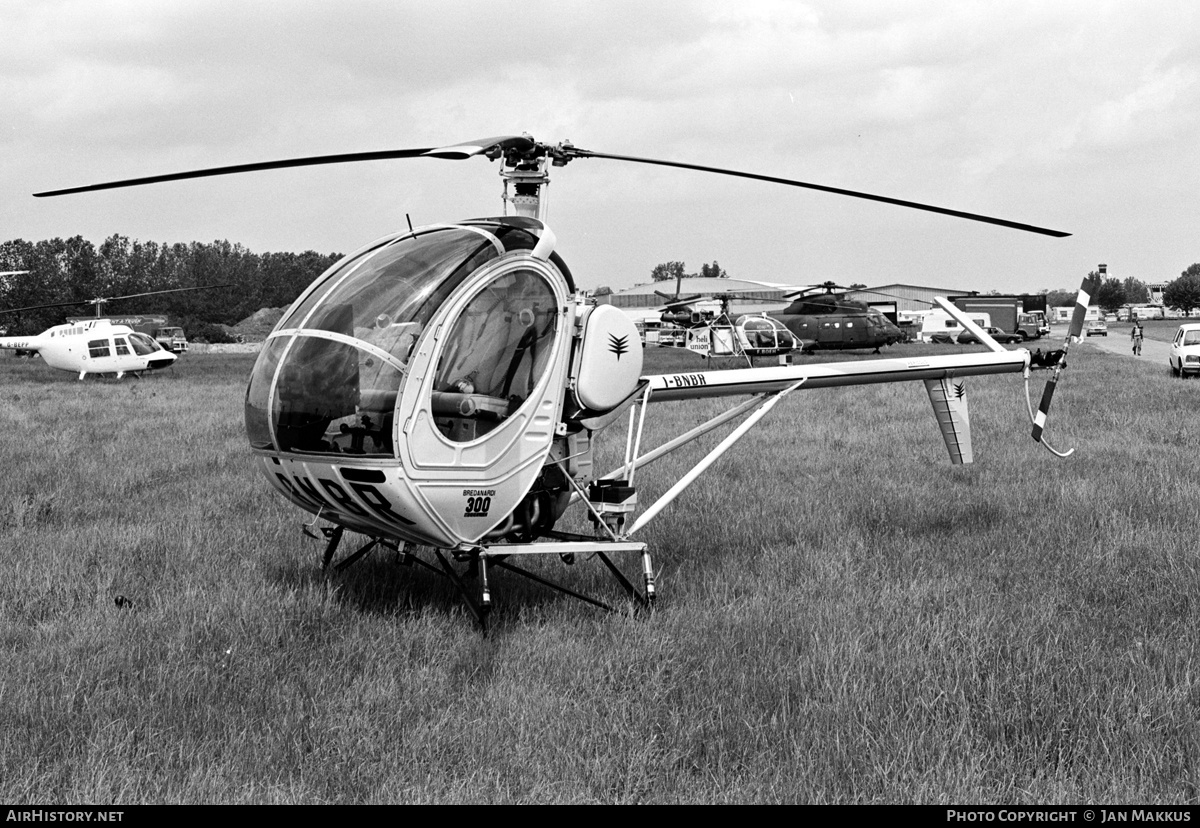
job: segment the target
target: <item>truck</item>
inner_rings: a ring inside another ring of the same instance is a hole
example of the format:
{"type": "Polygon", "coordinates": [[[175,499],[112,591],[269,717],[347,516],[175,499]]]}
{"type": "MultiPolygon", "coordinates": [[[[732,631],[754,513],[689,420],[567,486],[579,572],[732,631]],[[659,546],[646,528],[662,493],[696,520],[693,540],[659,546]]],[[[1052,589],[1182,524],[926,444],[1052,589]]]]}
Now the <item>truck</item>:
{"type": "MultiPolygon", "coordinates": [[[[161,314],[145,314],[102,317],[108,319],[113,325],[125,325],[136,331],[150,335],[166,350],[175,354],[181,354],[187,352],[189,345],[182,327],[169,324],[169,317],[161,314]]],[[[98,317],[67,317],[67,321],[72,323],[93,320],[98,317]]]]}
{"type": "Polygon", "coordinates": [[[188,344],[183,329],[178,326],[164,326],[156,329],[152,335],[161,346],[166,350],[176,354],[182,354],[188,350],[188,344]]]}
{"type": "Polygon", "coordinates": [[[1017,296],[1006,296],[991,295],[957,297],[952,300],[954,304],[966,313],[990,315],[993,325],[1007,332],[1019,334],[1025,341],[1039,338],[1048,331],[1048,325],[1045,319],[1044,309],[1026,311],[1024,298],[1017,296]]]}

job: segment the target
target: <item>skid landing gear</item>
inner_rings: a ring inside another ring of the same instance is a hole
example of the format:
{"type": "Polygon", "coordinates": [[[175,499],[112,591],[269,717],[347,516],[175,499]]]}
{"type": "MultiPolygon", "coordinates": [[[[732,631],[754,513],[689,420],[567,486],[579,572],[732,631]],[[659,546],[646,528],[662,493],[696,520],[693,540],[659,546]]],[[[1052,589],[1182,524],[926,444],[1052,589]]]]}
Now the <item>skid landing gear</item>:
{"type": "MultiPolygon", "coordinates": [[[[583,556],[598,558],[639,609],[652,610],[655,604],[656,588],[652,562],[645,543],[602,541],[580,536],[568,536],[556,533],[556,539],[522,544],[505,543],[454,550],[432,549],[433,561],[426,561],[413,552],[409,545],[374,537],[333,565],[334,572],[341,572],[379,546],[397,552],[399,564],[418,565],[451,581],[464,599],[464,603],[486,636],[488,628],[488,618],[493,606],[490,578],[491,568],[499,568],[614,614],[620,610],[606,602],[543,577],[513,562],[521,556],[556,555],[569,563],[583,556]],[[640,590],[614,562],[611,555],[631,552],[640,554],[643,586],[640,590]],[[455,562],[468,564],[468,576],[464,577],[454,566],[455,562]]],[[[343,537],[345,527],[335,526],[321,529],[327,541],[321,568],[328,571],[343,537]]]]}

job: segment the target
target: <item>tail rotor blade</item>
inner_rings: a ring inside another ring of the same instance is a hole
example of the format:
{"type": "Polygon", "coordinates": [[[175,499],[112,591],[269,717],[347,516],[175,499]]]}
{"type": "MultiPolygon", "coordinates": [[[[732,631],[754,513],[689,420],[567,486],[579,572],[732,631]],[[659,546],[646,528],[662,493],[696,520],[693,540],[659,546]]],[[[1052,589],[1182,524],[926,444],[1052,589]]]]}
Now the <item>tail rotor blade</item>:
{"type": "Polygon", "coordinates": [[[1033,440],[1039,443],[1052,453],[1064,459],[1074,453],[1074,447],[1064,452],[1057,450],[1044,439],[1043,433],[1051,402],[1057,385],[1058,378],[1057,373],[1046,385],[1037,415],[1035,417],[1031,436],[1033,440]]]}
{"type": "Polygon", "coordinates": [[[1067,363],[1066,359],[1071,343],[1081,336],[1087,310],[1100,286],[1100,277],[1096,275],[1088,275],[1081,284],[1071,322],[1061,355],[1056,361],[1052,377],[1047,381],[1037,412],[1033,417],[1032,439],[1041,444],[1057,456],[1066,457],[1073,453],[1073,448],[1065,452],[1058,451],[1045,441],[1043,434],[1051,404],[1060,376],[1067,363]]]}
{"type": "Polygon", "coordinates": [[[1036,442],[1042,442],[1042,435],[1057,383],[1057,377],[1053,377],[1047,383],[1043,392],[1042,398],[1039,404],[1038,411],[1034,419],[1033,427],[1031,437],[1036,442]]]}
{"type": "Polygon", "coordinates": [[[1081,336],[1087,311],[1093,297],[1098,293],[1100,285],[1100,276],[1087,276],[1081,285],[1068,333],[1068,341],[1081,336]]]}

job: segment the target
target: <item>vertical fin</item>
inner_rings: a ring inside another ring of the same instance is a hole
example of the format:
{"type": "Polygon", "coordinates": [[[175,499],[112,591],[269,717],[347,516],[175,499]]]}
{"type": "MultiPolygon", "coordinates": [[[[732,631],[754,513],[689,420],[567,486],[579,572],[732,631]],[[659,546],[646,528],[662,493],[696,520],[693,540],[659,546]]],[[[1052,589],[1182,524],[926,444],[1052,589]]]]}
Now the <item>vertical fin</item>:
{"type": "Polygon", "coordinates": [[[939,380],[930,379],[924,381],[937,420],[953,464],[967,464],[973,461],[968,407],[965,392],[965,380],[946,377],[939,380]]]}

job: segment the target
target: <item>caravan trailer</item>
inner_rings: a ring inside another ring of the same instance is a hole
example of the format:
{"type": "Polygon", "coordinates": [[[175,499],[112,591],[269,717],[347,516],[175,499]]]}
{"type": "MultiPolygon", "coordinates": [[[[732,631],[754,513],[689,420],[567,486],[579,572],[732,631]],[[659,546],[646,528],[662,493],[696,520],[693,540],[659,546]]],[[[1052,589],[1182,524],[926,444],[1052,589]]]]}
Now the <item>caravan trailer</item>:
{"type": "MultiPolygon", "coordinates": [[[[917,340],[922,342],[943,341],[955,341],[963,329],[959,322],[942,309],[911,313],[915,320],[919,320],[920,328],[916,335],[917,340]]],[[[984,328],[990,327],[992,323],[990,314],[983,313],[969,315],[972,322],[984,328]]]]}

